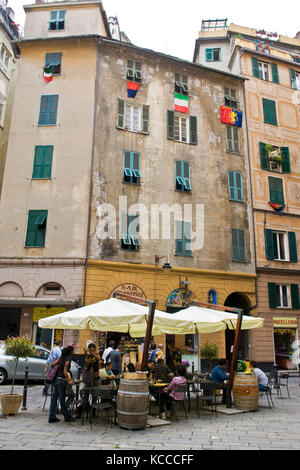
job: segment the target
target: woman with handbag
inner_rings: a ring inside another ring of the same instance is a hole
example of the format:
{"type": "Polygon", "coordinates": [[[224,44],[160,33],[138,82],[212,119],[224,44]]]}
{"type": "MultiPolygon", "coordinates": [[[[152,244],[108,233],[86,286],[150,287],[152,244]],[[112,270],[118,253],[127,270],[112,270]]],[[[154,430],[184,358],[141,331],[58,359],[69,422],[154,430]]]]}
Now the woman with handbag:
{"type": "Polygon", "coordinates": [[[57,360],[52,363],[53,368],[58,365],[56,378],[53,383],[53,390],[51,398],[49,419],[48,422],[51,423],[61,421],[56,417],[57,405],[57,401],[59,397],[61,410],[63,415],[66,422],[74,421],[75,420],[69,413],[66,404],[66,392],[68,383],[72,387],[73,383],[68,373],[70,369],[72,357],[74,353],[74,349],[73,346],[69,346],[63,349],[61,357],[57,360]]]}

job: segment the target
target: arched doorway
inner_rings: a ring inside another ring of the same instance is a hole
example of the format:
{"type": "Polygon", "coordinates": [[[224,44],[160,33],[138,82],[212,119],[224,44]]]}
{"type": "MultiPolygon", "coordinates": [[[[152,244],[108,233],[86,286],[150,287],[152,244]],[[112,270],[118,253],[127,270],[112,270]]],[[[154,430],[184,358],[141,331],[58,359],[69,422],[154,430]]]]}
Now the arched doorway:
{"type": "MultiPolygon", "coordinates": [[[[243,310],[243,314],[248,315],[250,308],[250,303],[246,296],[238,292],[234,292],[227,297],[224,303],[225,306],[238,308],[243,310]]],[[[240,338],[238,356],[245,360],[249,360],[249,339],[248,330],[242,330],[240,338]]],[[[231,362],[233,343],[234,345],[235,330],[231,330],[227,329],[225,332],[226,350],[226,359],[231,362]]]]}

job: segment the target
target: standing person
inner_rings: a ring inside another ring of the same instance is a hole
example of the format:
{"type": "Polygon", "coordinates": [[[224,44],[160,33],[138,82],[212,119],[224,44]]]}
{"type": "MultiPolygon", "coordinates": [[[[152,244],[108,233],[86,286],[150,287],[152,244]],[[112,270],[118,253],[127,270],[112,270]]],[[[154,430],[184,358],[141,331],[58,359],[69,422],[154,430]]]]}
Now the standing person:
{"type": "Polygon", "coordinates": [[[103,360],[105,366],[106,360],[109,360],[109,357],[107,357],[115,347],[115,341],[113,340],[112,339],[109,343],[109,347],[105,349],[102,356],[102,360],[103,360]]]}
{"type": "Polygon", "coordinates": [[[60,421],[56,416],[57,408],[57,401],[59,397],[61,410],[63,415],[66,422],[74,421],[75,420],[69,413],[65,402],[66,398],[66,393],[67,385],[72,386],[73,383],[69,373],[68,375],[69,369],[70,371],[72,357],[74,353],[74,349],[73,346],[69,346],[64,348],[62,352],[61,357],[53,363],[54,366],[59,364],[59,368],[54,384],[52,395],[51,397],[50,410],[48,422],[52,423],[60,421]]]}
{"type": "Polygon", "coordinates": [[[222,400],[222,404],[226,404],[227,400],[227,396],[228,390],[226,386],[225,388],[224,381],[229,380],[229,375],[225,373],[226,367],[226,360],[224,359],[220,359],[218,365],[212,370],[211,375],[211,381],[213,382],[222,384],[223,391],[222,400]]]}
{"type": "Polygon", "coordinates": [[[123,348],[123,346],[122,345],[118,345],[118,347],[110,352],[109,359],[112,365],[112,371],[114,375],[120,375],[122,372],[122,362],[121,355],[123,348]]]}
{"type": "Polygon", "coordinates": [[[269,382],[268,378],[264,372],[259,368],[257,366],[257,362],[253,360],[254,361],[250,361],[250,364],[253,369],[253,371],[255,374],[257,378],[258,383],[259,391],[269,391],[270,387],[269,386],[269,382]]]}
{"type": "Polygon", "coordinates": [[[96,353],[96,346],[94,343],[90,343],[87,350],[85,350],[85,354],[83,374],[83,382],[89,386],[93,385],[97,385],[99,381],[99,372],[101,360],[100,355],[96,353]]]}
{"type": "Polygon", "coordinates": [[[158,349],[155,355],[155,359],[154,360],[157,364],[158,360],[158,359],[162,359],[165,360],[165,355],[163,351],[163,346],[164,348],[163,344],[160,344],[158,347],[158,349]]]}
{"type": "MultiPolygon", "coordinates": [[[[55,345],[51,351],[46,363],[43,373],[43,375],[46,375],[48,369],[54,360],[55,361],[61,357],[63,342],[64,341],[60,340],[55,343],[55,345]]],[[[44,387],[42,393],[43,396],[46,396],[49,388],[50,386],[51,385],[45,382],[44,387]]]]}

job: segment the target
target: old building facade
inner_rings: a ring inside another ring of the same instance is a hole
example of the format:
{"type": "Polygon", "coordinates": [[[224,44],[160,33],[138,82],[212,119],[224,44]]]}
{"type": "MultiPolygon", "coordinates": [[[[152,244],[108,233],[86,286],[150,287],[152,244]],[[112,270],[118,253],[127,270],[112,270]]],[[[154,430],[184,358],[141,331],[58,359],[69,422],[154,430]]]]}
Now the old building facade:
{"type": "MultiPolygon", "coordinates": [[[[54,338],[51,330],[40,330],[37,323],[39,318],[73,308],[81,302],[83,276],[86,254],[91,160],[92,162],[95,98],[95,85],[98,66],[98,37],[111,36],[101,1],[83,1],[38,2],[25,6],[26,20],[23,39],[17,43],[20,50],[20,65],[12,117],[0,210],[0,340],[8,335],[27,334],[38,344],[43,343],[50,347],[54,338]]],[[[66,332],[68,342],[77,345],[77,332],[66,332]]],[[[56,332],[57,339],[63,332],[56,332]]]]}
{"type": "Polygon", "coordinates": [[[252,333],[252,357],[270,367],[274,364],[281,368],[295,368],[292,358],[297,346],[298,334],[300,323],[299,287],[300,279],[299,261],[300,171],[299,163],[300,143],[300,117],[299,113],[300,95],[300,37],[292,38],[275,34],[225,23],[216,30],[210,22],[211,29],[205,21],[196,44],[194,59],[196,63],[201,63],[213,67],[217,62],[220,69],[241,74],[245,79],[245,94],[247,125],[249,140],[251,186],[252,192],[257,274],[257,288],[256,314],[265,318],[264,327],[252,333]],[[212,56],[211,50],[217,50],[215,57],[212,56]]]}

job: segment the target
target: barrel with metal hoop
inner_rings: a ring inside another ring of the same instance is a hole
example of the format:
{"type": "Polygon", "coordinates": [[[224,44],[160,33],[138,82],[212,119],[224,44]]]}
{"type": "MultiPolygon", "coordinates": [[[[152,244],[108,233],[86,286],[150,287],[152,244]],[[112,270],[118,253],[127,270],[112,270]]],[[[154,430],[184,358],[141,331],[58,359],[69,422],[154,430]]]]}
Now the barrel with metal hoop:
{"type": "Polygon", "coordinates": [[[117,398],[118,423],[121,428],[133,430],[143,429],[146,427],[149,410],[149,387],[146,373],[140,372],[135,373],[126,373],[120,382],[117,398]]]}
{"type": "Polygon", "coordinates": [[[249,411],[253,411],[257,410],[258,406],[259,392],[257,379],[255,373],[236,373],[234,379],[233,385],[233,389],[234,403],[237,408],[249,411]]]}

